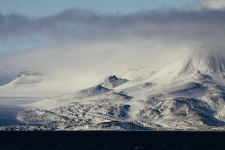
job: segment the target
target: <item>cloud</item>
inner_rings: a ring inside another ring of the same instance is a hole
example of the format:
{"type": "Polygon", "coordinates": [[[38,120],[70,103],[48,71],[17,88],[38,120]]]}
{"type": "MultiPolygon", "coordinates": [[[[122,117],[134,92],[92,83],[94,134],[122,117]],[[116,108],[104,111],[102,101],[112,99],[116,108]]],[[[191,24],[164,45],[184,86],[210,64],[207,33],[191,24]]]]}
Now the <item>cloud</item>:
{"type": "Polygon", "coordinates": [[[189,11],[192,10],[196,10],[200,11],[204,9],[211,9],[218,10],[225,9],[225,1],[223,0],[209,0],[201,2],[200,2],[187,7],[187,8],[189,11]]]}
{"type": "Polygon", "coordinates": [[[147,11],[129,15],[122,16],[110,15],[100,15],[88,10],[80,10],[75,8],[63,12],[54,16],[50,16],[37,19],[32,19],[17,15],[0,16],[0,38],[10,38],[33,37],[46,39],[46,41],[58,43],[59,40],[62,43],[78,42],[106,40],[120,40],[125,38],[136,37],[140,38],[141,37],[145,38],[164,39],[171,41],[182,38],[185,42],[193,40],[199,40],[206,37],[209,38],[213,36],[222,36],[224,32],[220,32],[223,28],[224,22],[223,18],[225,11],[221,10],[215,11],[210,10],[196,11],[177,11],[159,12],[147,11]]]}
{"type": "Polygon", "coordinates": [[[101,15],[89,10],[82,10],[74,8],[55,15],[34,19],[16,14],[5,16],[0,14],[0,40],[5,40],[16,39],[23,45],[29,42],[38,43],[35,47],[30,47],[29,51],[13,53],[1,56],[1,62],[0,69],[3,73],[0,75],[3,79],[5,76],[18,74],[21,70],[35,70],[57,75],[68,74],[75,75],[79,78],[92,78],[97,80],[104,76],[115,72],[119,74],[127,68],[135,64],[148,65],[164,64],[171,61],[177,57],[176,53],[180,54],[191,45],[206,45],[213,48],[217,47],[224,48],[225,31],[224,28],[225,22],[224,18],[225,14],[225,10],[221,9],[214,10],[210,9],[194,10],[174,10],[162,12],[156,11],[144,11],[128,15],[101,15]]]}

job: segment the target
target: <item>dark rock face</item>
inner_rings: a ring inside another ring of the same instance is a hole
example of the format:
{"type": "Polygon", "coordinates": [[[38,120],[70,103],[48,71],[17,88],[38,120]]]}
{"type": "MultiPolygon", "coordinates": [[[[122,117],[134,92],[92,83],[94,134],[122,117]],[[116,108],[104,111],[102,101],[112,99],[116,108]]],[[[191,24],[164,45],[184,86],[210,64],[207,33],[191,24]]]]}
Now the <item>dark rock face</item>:
{"type": "Polygon", "coordinates": [[[127,82],[129,80],[125,79],[118,78],[114,75],[112,76],[110,76],[106,79],[104,81],[101,85],[104,87],[109,88],[113,88],[121,85],[127,82]]]}

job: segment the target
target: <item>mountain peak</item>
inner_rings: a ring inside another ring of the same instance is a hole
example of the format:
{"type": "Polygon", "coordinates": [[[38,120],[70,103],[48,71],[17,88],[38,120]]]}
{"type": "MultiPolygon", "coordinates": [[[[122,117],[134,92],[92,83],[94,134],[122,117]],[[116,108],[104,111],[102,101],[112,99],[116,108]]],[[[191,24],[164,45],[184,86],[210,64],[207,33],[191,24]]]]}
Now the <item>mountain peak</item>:
{"type": "Polygon", "coordinates": [[[101,83],[102,86],[108,88],[113,88],[125,83],[126,82],[129,80],[125,79],[118,78],[114,75],[112,76],[110,76],[105,79],[103,83],[101,83]]]}
{"type": "Polygon", "coordinates": [[[182,70],[181,73],[190,72],[196,71],[196,70],[204,74],[215,74],[225,72],[225,54],[223,51],[217,50],[210,50],[206,49],[208,50],[200,50],[196,52],[194,52],[184,61],[184,65],[182,70]]]}
{"type": "Polygon", "coordinates": [[[28,76],[42,75],[44,75],[42,73],[33,71],[23,71],[17,76],[19,77],[23,75],[28,76]]]}
{"type": "Polygon", "coordinates": [[[44,78],[44,75],[42,73],[31,71],[22,71],[15,80],[8,84],[15,85],[26,85],[33,84],[41,82],[44,78]]]}

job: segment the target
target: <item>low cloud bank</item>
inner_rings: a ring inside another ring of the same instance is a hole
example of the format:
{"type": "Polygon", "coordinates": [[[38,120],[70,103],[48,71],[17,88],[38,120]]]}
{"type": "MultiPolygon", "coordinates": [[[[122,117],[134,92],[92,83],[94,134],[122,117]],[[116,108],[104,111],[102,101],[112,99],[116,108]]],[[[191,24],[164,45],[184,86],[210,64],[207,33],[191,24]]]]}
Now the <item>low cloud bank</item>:
{"type": "Polygon", "coordinates": [[[160,66],[173,60],[182,55],[184,51],[194,47],[203,45],[213,50],[218,49],[225,49],[224,41],[225,37],[225,19],[224,21],[225,11],[223,8],[219,9],[212,9],[206,6],[199,9],[173,10],[164,12],[150,11],[145,11],[128,15],[100,15],[89,10],[70,9],[56,15],[35,19],[25,17],[17,14],[5,16],[0,14],[0,41],[3,43],[9,41],[18,45],[18,49],[23,45],[36,42],[36,45],[23,52],[13,52],[0,56],[1,60],[0,71],[0,86],[13,78],[20,72],[24,70],[31,70],[38,71],[53,75],[62,76],[68,75],[78,78],[88,78],[96,81],[109,74],[121,74],[131,66],[137,64],[149,66],[160,66]]]}

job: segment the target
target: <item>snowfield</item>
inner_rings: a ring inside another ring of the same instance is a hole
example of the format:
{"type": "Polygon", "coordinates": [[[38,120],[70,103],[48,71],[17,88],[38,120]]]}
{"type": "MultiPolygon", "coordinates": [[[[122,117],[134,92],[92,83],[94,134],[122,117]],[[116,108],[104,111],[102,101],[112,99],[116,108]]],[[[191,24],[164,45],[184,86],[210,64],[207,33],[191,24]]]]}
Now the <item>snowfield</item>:
{"type": "MultiPolygon", "coordinates": [[[[114,75],[107,77],[101,82],[94,86],[73,92],[56,96],[32,103],[23,105],[27,110],[20,113],[16,118],[20,121],[27,124],[27,126],[13,126],[18,130],[110,130],[225,130],[225,63],[225,57],[224,52],[204,50],[196,53],[192,53],[159,70],[154,70],[150,68],[136,67],[130,69],[119,78],[114,75]]],[[[24,78],[23,74],[10,84],[0,88],[10,88],[9,86],[21,85],[18,87],[24,89],[24,84],[31,86],[37,85],[46,80],[42,75],[29,73],[30,78],[24,78]]],[[[1,127],[2,130],[7,130],[7,127],[1,127]]]]}

